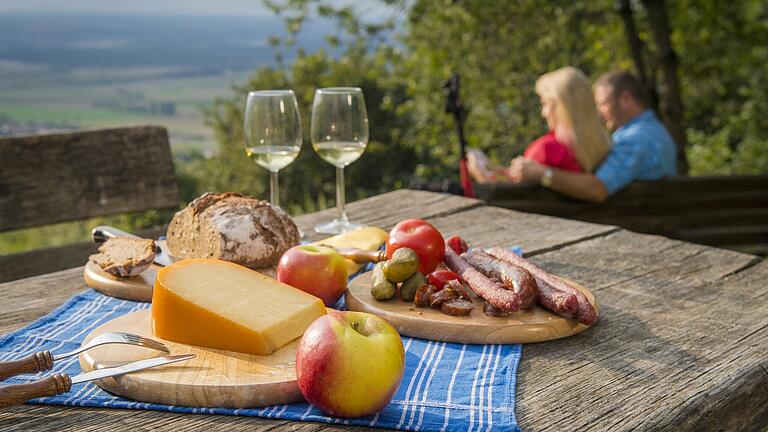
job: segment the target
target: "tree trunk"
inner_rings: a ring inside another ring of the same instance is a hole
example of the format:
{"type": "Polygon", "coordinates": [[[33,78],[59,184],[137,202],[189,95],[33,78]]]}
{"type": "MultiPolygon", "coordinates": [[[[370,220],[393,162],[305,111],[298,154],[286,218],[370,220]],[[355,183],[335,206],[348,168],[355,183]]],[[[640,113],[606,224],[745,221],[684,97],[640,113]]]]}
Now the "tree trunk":
{"type": "Polygon", "coordinates": [[[644,59],[645,51],[645,46],[638,34],[635,23],[634,16],[630,0],[620,0],[618,3],[618,10],[624,25],[625,34],[630,50],[632,58],[642,84],[649,98],[649,105],[656,111],[658,111],[658,97],[655,86],[655,80],[653,80],[653,74],[649,75],[646,68],[644,59]]]}
{"type": "Polygon", "coordinates": [[[659,85],[660,107],[661,116],[677,144],[677,165],[679,174],[688,174],[688,165],[685,153],[687,142],[686,133],[683,124],[683,106],[677,70],[678,64],[677,56],[672,48],[670,38],[670,28],[665,7],[664,0],[641,0],[647,12],[650,30],[656,46],[657,63],[661,71],[661,77],[659,85]]]}

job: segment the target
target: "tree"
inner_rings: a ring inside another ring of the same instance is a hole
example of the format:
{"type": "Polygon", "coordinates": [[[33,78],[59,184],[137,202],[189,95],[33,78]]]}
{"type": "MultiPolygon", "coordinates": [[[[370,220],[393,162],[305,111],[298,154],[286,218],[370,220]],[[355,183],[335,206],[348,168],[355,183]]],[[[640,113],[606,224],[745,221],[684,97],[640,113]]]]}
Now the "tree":
{"type": "MultiPolygon", "coordinates": [[[[546,130],[533,85],[540,74],[568,65],[577,66],[592,78],[612,69],[637,67],[650,85],[657,82],[662,118],[681,127],[675,133],[681,144],[688,135],[691,173],[768,172],[768,72],[764,66],[768,61],[768,5],[758,0],[724,3],[714,0],[682,0],[666,3],[656,0],[640,0],[643,6],[617,12],[614,0],[541,2],[534,0],[509,2],[422,0],[407,1],[383,0],[404,14],[397,27],[390,21],[364,23],[352,6],[336,7],[328,0],[289,0],[279,4],[270,3],[289,28],[286,37],[272,39],[279,54],[277,67],[259,69],[234,99],[219,100],[207,114],[219,140],[220,153],[194,170],[201,189],[234,189],[265,196],[266,173],[247,160],[242,149],[242,111],[246,90],[261,88],[293,88],[297,94],[306,132],[314,87],[354,84],[364,88],[372,133],[368,151],[348,170],[348,194],[353,198],[405,186],[413,176],[429,179],[457,179],[458,152],[451,117],[445,114],[442,85],[453,72],[462,76],[462,97],[469,110],[465,129],[470,146],[486,150],[495,161],[505,163],[546,130]],[[304,21],[319,17],[336,20],[338,31],[328,37],[329,49],[311,53],[298,51],[293,59],[285,60],[304,21]],[[634,28],[625,31],[629,17],[634,28]]],[[[281,173],[282,202],[294,213],[329,206],[334,188],[333,169],[306,148],[295,162],[281,173]]],[[[625,1],[619,5],[637,6],[637,2],[625,1]]]]}

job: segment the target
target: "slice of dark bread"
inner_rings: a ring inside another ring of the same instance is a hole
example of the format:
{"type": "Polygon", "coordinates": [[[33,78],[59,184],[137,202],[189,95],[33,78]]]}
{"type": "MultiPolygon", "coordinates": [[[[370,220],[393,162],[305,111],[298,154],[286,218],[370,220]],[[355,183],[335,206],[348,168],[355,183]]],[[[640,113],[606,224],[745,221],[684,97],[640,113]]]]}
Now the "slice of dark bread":
{"type": "Polygon", "coordinates": [[[99,253],[90,256],[89,259],[101,267],[104,271],[116,276],[125,278],[135,276],[148,268],[154,260],[155,254],[155,244],[152,240],[124,237],[108,239],[104,244],[99,247],[99,253]]]}

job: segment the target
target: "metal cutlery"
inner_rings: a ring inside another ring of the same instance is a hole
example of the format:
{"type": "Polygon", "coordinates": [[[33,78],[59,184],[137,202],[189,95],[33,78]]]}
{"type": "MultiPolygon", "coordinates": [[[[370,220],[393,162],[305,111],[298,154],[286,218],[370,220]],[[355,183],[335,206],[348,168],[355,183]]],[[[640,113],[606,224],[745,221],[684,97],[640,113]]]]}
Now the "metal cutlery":
{"type": "Polygon", "coordinates": [[[48,350],[37,352],[17,360],[0,362],[0,381],[15,375],[27,373],[35,373],[50,370],[54,362],[64,358],[72,356],[97,346],[108,344],[125,344],[147,348],[167,353],[170,353],[166,346],[160,342],[134,334],[121,332],[110,332],[101,334],[92,339],[88,344],[82,346],[75,350],[61,354],[53,355],[48,350]]]}
{"type": "Polygon", "coordinates": [[[17,405],[34,398],[52,396],[68,392],[74,384],[115,376],[164,365],[187,360],[195,357],[194,353],[181,355],[160,357],[132,362],[120,366],[102,369],[80,374],[70,378],[68,374],[64,373],[54,375],[29,383],[0,386],[0,408],[17,405]]]}

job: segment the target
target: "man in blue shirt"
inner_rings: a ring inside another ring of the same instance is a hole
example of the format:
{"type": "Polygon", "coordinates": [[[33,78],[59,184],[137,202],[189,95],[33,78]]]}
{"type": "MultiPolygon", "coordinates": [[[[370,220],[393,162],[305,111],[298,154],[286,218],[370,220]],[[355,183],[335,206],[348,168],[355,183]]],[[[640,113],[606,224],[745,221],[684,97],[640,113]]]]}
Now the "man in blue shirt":
{"type": "Polygon", "coordinates": [[[604,75],[595,83],[594,92],[597,107],[607,126],[612,132],[612,149],[594,173],[576,173],[555,169],[524,158],[515,158],[510,167],[510,176],[516,180],[538,181],[543,185],[561,193],[583,200],[603,202],[611,195],[624,188],[634,180],[655,180],[676,174],[676,146],[670,134],[652,110],[648,109],[643,87],[637,78],[629,72],[619,71],[604,75]]]}

